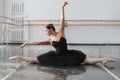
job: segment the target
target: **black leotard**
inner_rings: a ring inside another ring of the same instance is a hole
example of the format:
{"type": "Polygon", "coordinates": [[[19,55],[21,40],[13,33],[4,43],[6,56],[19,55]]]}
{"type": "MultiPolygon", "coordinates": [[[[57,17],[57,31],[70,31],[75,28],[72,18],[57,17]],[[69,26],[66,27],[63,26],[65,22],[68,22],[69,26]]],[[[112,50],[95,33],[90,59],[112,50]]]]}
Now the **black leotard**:
{"type": "Polygon", "coordinates": [[[74,66],[79,65],[84,62],[85,58],[86,60],[86,56],[82,51],[74,50],[68,50],[67,46],[67,42],[65,38],[63,37],[61,37],[59,41],[53,41],[52,43],[53,47],[57,50],[55,51],[50,51],[41,55],[40,54],[37,58],[39,62],[40,65],[55,66],[74,66]]]}

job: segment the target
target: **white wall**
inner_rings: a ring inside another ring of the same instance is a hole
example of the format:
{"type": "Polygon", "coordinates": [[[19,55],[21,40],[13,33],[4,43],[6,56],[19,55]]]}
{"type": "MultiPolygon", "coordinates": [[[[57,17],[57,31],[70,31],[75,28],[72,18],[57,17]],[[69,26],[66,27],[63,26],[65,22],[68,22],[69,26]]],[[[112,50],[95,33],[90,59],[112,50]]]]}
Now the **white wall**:
{"type": "MultiPolygon", "coordinates": [[[[69,1],[69,4],[66,8],[66,19],[120,19],[120,4],[119,6],[120,0],[67,0],[69,1]]],[[[59,19],[60,17],[60,9],[61,5],[64,0],[35,0],[33,1],[25,0],[25,13],[28,13],[29,15],[28,19],[59,19]]]]}
{"type": "Polygon", "coordinates": [[[9,0],[0,0],[0,16],[6,16],[10,15],[10,8],[11,8],[10,4],[12,0],[11,1],[9,0]]]}
{"type": "MultiPolygon", "coordinates": [[[[65,8],[65,15],[67,20],[71,19],[75,20],[74,19],[80,20],[87,19],[107,19],[120,20],[120,4],[119,6],[120,0],[67,0],[69,1],[69,5],[66,7],[65,8]]],[[[120,27],[118,26],[85,26],[78,27],[72,26],[74,27],[67,27],[66,30],[66,36],[68,40],[69,43],[120,43],[120,36],[119,38],[120,31],[120,27]],[[79,38],[78,36],[79,34],[79,38]]],[[[28,1],[30,0],[25,0],[25,15],[27,16],[26,19],[41,19],[39,20],[53,19],[51,20],[58,19],[56,20],[60,19],[60,11],[61,5],[64,0],[34,0],[28,1]]],[[[40,31],[44,29],[42,28],[37,28],[39,27],[32,29],[31,30],[30,40],[42,40],[46,38],[46,37],[43,31],[40,31]],[[42,36],[43,37],[38,37],[38,36],[42,36]]],[[[27,37],[27,36],[28,35],[24,36],[27,37]]]]}
{"type": "MultiPolygon", "coordinates": [[[[4,15],[3,14],[3,4],[2,6],[3,0],[0,0],[0,16],[4,15]]],[[[2,43],[2,28],[1,27],[2,25],[0,23],[0,43],[2,43]]],[[[1,20],[1,19],[0,18],[0,20],[1,20]]]]}
{"type": "Polygon", "coordinates": [[[4,0],[4,5],[3,3],[4,7],[4,14],[3,15],[10,18],[12,14],[11,15],[12,10],[11,7],[12,9],[11,3],[12,5],[12,0],[4,0]]]}
{"type": "Polygon", "coordinates": [[[0,0],[0,16],[4,15],[3,14],[3,0],[0,0]]]}

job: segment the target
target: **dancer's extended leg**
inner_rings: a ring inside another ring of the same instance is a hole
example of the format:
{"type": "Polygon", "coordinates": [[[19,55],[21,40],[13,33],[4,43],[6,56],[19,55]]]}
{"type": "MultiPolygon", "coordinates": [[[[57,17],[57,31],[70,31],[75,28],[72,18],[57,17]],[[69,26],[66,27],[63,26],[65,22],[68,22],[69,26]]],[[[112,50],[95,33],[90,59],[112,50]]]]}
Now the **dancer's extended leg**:
{"type": "Polygon", "coordinates": [[[32,63],[39,63],[37,59],[37,58],[30,57],[26,57],[17,55],[9,58],[10,60],[14,60],[21,61],[21,60],[32,63]]]}
{"type": "Polygon", "coordinates": [[[113,62],[114,60],[110,58],[86,58],[84,62],[86,64],[92,64],[101,63],[106,64],[108,62],[113,62]]]}

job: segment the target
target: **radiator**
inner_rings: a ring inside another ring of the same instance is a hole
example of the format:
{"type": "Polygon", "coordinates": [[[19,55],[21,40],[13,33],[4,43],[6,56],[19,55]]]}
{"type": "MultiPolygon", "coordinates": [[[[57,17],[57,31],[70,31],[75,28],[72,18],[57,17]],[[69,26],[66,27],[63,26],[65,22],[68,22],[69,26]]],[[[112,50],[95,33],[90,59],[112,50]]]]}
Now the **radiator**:
{"type": "Polygon", "coordinates": [[[12,22],[12,23],[16,25],[19,25],[17,26],[10,26],[10,27],[9,30],[10,28],[9,33],[9,42],[12,43],[16,43],[23,42],[23,31],[24,33],[23,29],[23,25],[22,27],[24,16],[23,18],[24,10],[24,1],[22,0],[12,0],[11,10],[12,14],[11,17],[15,20],[17,20],[12,22]]]}
{"type": "Polygon", "coordinates": [[[23,30],[19,29],[14,30],[14,29],[10,31],[10,42],[16,42],[14,43],[19,42],[17,43],[22,42],[23,42],[23,30]]]}
{"type": "Polygon", "coordinates": [[[0,43],[2,43],[2,27],[0,23],[0,34],[1,32],[0,37],[0,43]]]}
{"type": "Polygon", "coordinates": [[[4,40],[4,30],[3,32],[4,28],[4,25],[2,24],[0,24],[0,44],[2,44],[4,40]]]}

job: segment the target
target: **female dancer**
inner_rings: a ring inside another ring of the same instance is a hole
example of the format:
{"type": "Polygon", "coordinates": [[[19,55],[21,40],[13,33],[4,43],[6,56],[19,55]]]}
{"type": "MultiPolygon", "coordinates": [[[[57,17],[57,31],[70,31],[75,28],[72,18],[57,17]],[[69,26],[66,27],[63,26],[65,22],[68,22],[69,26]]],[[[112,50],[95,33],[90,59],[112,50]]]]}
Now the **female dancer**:
{"type": "Polygon", "coordinates": [[[67,43],[64,32],[64,8],[68,3],[69,2],[64,2],[64,3],[61,8],[62,12],[61,10],[61,21],[60,28],[58,32],[55,31],[55,28],[53,24],[47,24],[45,28],[45,33],[50,36],[50,35],[53,36],[49,39],[44,41],[36,42],[26,42],[21,45],[20,48],[24,48],[27,45],[35,45],[48,44],[52,44],[52,46],[57,50],[55,51],[50,51],[41,55],[39,55],[39,56],[35,58],[31,57],[19,56],[19,55],[8,58],[11,60],[19,60],[17,61],[21,60],[26,61],[32,63],[37,63],[41,65],[57,66],[73,66],[78,65],[82,63],[89,64],[101,63],[105,63],[113,61],[112,59],[108,58],[90,58],[90,59],[86,57],[86,53],[85,55],[82,51],[74,50],[68,50],[67,45],[67,43]]]}

